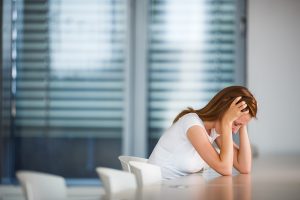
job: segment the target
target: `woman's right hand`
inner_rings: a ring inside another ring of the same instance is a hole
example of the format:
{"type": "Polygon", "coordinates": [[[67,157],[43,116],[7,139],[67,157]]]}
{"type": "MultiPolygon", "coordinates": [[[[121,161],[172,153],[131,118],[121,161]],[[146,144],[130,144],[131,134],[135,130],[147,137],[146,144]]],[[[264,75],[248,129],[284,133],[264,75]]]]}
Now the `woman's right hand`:
{"type": "Polygon", "coordinates": [[[250,112],[249,111],[247,108],[247,110],[243,112],[242,110],[246,108],[247,106],[246,102],[242,101],[238,103],[238,101],[243,97],[237,97],[231,104],[229,108],[225,113],[222,119],[225,122],[230,123],[230,125],[237,119],[241,116],[250,112]]]}

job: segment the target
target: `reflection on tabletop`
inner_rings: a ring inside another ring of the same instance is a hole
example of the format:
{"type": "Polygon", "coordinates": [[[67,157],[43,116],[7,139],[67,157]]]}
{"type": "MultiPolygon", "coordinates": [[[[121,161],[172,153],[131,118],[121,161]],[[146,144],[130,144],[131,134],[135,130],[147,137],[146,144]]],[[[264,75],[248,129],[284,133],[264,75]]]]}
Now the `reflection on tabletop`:
{"type": "Polygon", "coordinates": [[[171,199],[198,200],[204,199],[245,200],[249,199],[278,200],[300,200],[300,156],[296,155],[286,155],[282,156],[278,155],[270,156],[262,156],[254,160],[251,174],[239,174],[235,172],[233,176],[221,176],[213,170],[211,169],[204,170],[203,172],[172,180],[168,180],[164,181],[160,184],[154,185],[140,189],[133,195],[128,198],[125,196],[118,198],[110,198],[113,199],[122,199],[151,200],[158,199],[167,200],[171,199]]]}
{"type": "Polygon", "coordinates": [[[204,172],[182,177],[176,179],[170,180],[166,180],[162,181],[162,183],[140,188],[136,191],[130,191],[108,197],[109,196],[104,196],[103,199],[115,200],[120,199],[124,200],[128,199],[143,200],[148,200],[161,199],[165,200],[170,199],[174,200],[181,199],[220,199],[229,200],[233,199],[246,200],[251,199],[251,175],[246,175],[240,174],[233,176],[221,176],[212,170],[208,170],[204,172]]]}

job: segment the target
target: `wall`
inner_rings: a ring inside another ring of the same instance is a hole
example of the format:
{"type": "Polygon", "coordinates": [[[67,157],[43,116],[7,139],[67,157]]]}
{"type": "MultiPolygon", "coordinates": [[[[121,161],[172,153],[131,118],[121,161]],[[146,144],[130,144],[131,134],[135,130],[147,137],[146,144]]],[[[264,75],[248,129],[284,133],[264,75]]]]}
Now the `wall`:
{"type": "Polygon", "coordinates": [[[259,154],[268,154],[273,153],[277,154],[296,153],[300,154],[300,88],[300,0],[248,0],[248,44],[247,81],[248,86],[257,98],[259,107],[258,119],[250,123],[249,132],[252,143],[258,148],[259,154]]]}

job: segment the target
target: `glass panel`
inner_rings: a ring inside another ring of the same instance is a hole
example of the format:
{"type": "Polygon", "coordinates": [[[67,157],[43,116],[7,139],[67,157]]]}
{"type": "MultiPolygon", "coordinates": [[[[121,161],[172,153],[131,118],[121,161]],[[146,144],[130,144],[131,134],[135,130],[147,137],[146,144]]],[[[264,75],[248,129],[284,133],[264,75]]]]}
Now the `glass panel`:
{"type": "Polygon", "coordinates": [[[213,1],[195,0],[188,0],[184,1],[176,0],[152,0],[149,9],[149,13],[150,17],[148,53],[149,91],[148,117],[149,147],[148,152],[151,153],[163,131],[171,125],[175,117],[179,112],[187,107],[200,108],[204,106],[216,92],[225,87],[235,83],[236,57],[235,58],[236,46],[236,28],[238,24],[237,17],[237,6],[236,1],[224,0],[213,1]]]}
{"type": "Polygon", "coordinates": [[[15,111],[14,115],[13,130],[15,141],[15,170],[24,169],[42,171],[61,175],[67,178],[83,178],[96,177],[95,167],[102,166],[121,168],[117,157],[121,153],[123,122],[125,49],[126,29],[126,1],[118,0],[42,0],[24,0],[22,1],[14,1],[13,10],[13,90],[15,111]]]}

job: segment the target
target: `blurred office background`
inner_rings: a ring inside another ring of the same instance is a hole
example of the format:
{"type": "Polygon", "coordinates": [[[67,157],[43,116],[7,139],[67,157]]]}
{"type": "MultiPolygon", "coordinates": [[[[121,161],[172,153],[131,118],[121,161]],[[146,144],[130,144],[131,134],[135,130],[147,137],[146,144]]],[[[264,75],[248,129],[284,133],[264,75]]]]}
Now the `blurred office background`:
{"type": "Polygon", "coordinates": [[[1,183],[15,183],[15,171],[22,169],[32,170],[61,175],[71,183],[91,183],[93,179],[97,179],[95,168],[101,166],[121,168],[117,157],[122,154],[148,157],[163,131],[170,126],[177,113],[189,106],[199,108],[205,105],[215,93],[226,86],[235,85],[243,85],[249,87],[259,102],[258,120],[254,120],[249,126],[250,138],[259,155],[266,154],[300,154],[298,119],[300,109],[297,103],[300,102],[299,82],[300,62],[299,58],[300,46],[300,1],[292,0],[199,0],[1,0],[1,91],[1,118],[0,165],[1,183]]]}

